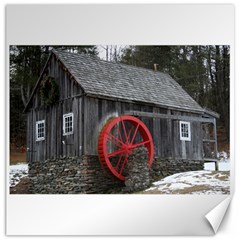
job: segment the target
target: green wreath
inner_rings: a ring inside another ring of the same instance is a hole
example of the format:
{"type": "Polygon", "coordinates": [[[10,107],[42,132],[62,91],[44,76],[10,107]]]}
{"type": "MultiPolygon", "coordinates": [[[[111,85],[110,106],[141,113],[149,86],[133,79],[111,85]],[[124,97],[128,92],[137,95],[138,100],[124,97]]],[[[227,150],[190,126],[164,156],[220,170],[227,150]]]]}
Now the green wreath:
{"type": "Polygon", "coordinates": [[[50,76],[47,76],[43,81],[43,83],[40,92],[42,98],[45,105],[50,106],[51,106],[58,102],[59,98],[59,89],[57,84],[54,78],[50,76]]]}

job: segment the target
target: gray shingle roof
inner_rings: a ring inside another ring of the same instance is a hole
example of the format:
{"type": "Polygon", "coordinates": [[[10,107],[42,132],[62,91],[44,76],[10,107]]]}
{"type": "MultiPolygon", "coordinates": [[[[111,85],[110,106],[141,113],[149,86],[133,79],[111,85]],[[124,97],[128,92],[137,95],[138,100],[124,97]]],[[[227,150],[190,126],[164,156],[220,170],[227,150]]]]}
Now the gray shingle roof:
{"type": "Polygon", "coordinates": [[[193,100],[182,88],[179,84],[168,75],[160,72],[123,64],[108,62],[89,55],[72,53],[67,52],[60,50],[53,50],[54,54],[59,58],[87,94],[98,95],[126,100],[130,100],[143,102],[165,106],[171,108],[192,111],[203,112],[203,110],[196,101],[193,100]]]}

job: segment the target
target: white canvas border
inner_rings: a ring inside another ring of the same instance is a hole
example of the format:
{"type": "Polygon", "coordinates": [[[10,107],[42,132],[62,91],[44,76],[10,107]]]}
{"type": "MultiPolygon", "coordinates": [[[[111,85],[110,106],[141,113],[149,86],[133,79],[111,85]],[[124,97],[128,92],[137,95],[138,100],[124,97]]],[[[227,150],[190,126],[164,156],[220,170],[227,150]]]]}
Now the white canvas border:
{"type": "MultiPolygon", "coordinates": [[[[155,19],[166,25],[158,28],[152,22],[144,21],[140,21],[141,27],[145,26],[143,33],[139,29],[132,34],[132,27],[136,26],[136,23],[130,24],[128,31],[124,31],[121,28],[122,25],[126,26],[129,24],[130,16],[126,13],[125,17],[126,21],[125,23],[111,20],[111,24],[116,24],[112,27],[117,27],[118,31],[122,34],[122,39],[118,33],[110,35],[106,31],[98,32],[98,35],[94,35],[88,31],[91,28],[84,28],[81,33],[84,37],[78,35],[75,30],[79,27],[68,23],[72,21],[72,11],[64,16],[65,22],[60,21],[60,25],[65,29],[71,26],[68,32],[67,30],[68,37],[60,37],[56,31],[54,36],[51,27],[43,29],[52,18],[48,19],[48,15],[45,11],[45,18],[38,22],[36,18],[36,13],[31,9],[32,16],[23,13],[22,16],[27,16],[35,21],[28,21],[28,18],[24,17],[19,21],[14,21],[14,23],[7,21],[7,30],[11,30],[7,34],[6,45],[17,44],[22,44],[26,45],[31,44],[41,44],[45,43],[52,44],[78,44],[82,44],[86,43],[91,44],[107,43],[114,44],[122,43],[131,44],[164,44],[168,45],[191,44],[227,44],[231,45],[231,57],[234,53],[234,27],[232,24],[234,21],[234,16],[232,15],[233,7],[232,5],[201,5],[200,8],[207,8],[203,19],[199,17],[200,9],[193,11],[193,5],[184,5],[184,9],[191,14],[191,16],[195,18],[190,21],[185,18],[181,19],[177,18],[179,11],[171,11],[171,18],[173,22],[167,23],[166,19],[170,18],[166,15],[169,11],[158,9],[159,6],[154,6],[154,9],[149,12],[149,20],[155,19]],[[218,20],[215,26],[212,22],[211,27],[216,30],[208,32],[203,26],[209,22],[211,14],[211,22],[212,20],[211,6],[216,13],[216,6],[220,6],[223,8],[221,14],[214,17],[218,20]],[[223,35],[219,26],[224,24],[226,24],[228,31],[223,35]],[[197,34],[193,34],[191,26],[193,26],[200,30],[197,34]],[[157,14],[163,11],[163,13],[154,17],[150,14],[153,10],[155,13],[157,8],[157,14]],[[189,27],[183,29],[178,27],[181,23],[189,27]],[[159,29],[159,32],[166,34],[158,36],[155,29],[159,29]],[[223,22],[222,13],[226,16],[227,21],[223,22]],[[37,31],[29,31],[29,29],[33,28],[33,24],[37,31]],[[17,34],[20,28],[22,34],[17,34]],[[151,28],[147,31],[148,27],[147,22],[151,28]],[[154,28],[154,32],[150,30],[154,28]],[[80,43],[78,39],[82,39],[80,43]],[[154,39],[162,39],[157,41],[154,39]]],[[[96,204],[99,197],[104,199],[104,202],[109,203],[104,207],[110,206],[113,210],[121,205],[118,199],[112,200],[113,196],[106,195],[86,196],[78,196],[74,195],[66,197],[67,196],[11,196],[7,194],[8,222],[8,226],[14,226],[12,221],[14,206],[18,205],[21,203],[26,204],[29,208],[28,213],[31,215],[30,209],[33,209],[35,214],[31,217],[39,216],[52,214],[57,212],[56,206],[60,207],[63,202],[67,205],[73,203],[77,210],[84,210],[78,206],[82,203],[87,203],[92,202],[91,206],[96,210],[95,214],[98,215],[101,207],[96,204]],[[43,204],[42,199],[44,199],[45,212],[42,208],[37,208],[35,207],[43,204]],[[53,213],[49,210],[54,209],[53,213]]],[[[134,203],[139,201],[138,209],[146,209],[148,206],[147,202],[152,201],[156,203],[155,207],[160,210],[159,204],[160,205],[166,201],[166,198],[161,199],[157,196],[144,197],[144,201],[142,201],[142,197],[137,196],[123,196],[130,199],[128,199],[127,206],[132,200],[134,203]]],[[[98,29],[106,23],[106,19],[102,23],[95,15],[95,19],[87,22],[87,26],[92,28],[93,26],[98,29]]],[[[77,211],[75,213],[71,211],[71,223],[74,222],[79,223],[87,219],[78,219],[81,215],[76,215],[77,211]]],[[[82,14],[75,18],[81,23],[82,17],[86,18],[88,11],[85,10],[86,15],[82,14]]],[[[184,196],[167,196],[167,200],[178,198],[184,199],[184,196]]],[[[231,76],[234,76],[233,68],[233,56],[231,59],[231,76]]],[[[81,229],[74,231],[76,229],[72,229],[73,234],[81,234],[81,229]]],[[[42,232],[47,231],[47,224],[43,224],[42,232]]],[[[8,229],[8,233],[13,234],[17,229],[8,229]]],[[[34,229],[34,225],[31,230],[31,232],[35,233],[39,231],[39,229],[34,229]]],[[[10,17],[14,20],[14,16],[18,16],[18,10],[10,17]]],[[[73,11],[78,8],[76,5],[71,5],[73,11]]],[[[231,145],[231,156],[235,156],[232,148],[233,144],[231,145]]],[[[232,116],[233,111],[231,111],[231,125],[234,123],[232,116]]],[[[233,81],[231,81],[231,90],[234,89],[233,81]]],[[[46,5],[47,11],[51,8],[51,5],[46,5]]],[[[143,14],[146,9],[144,5],[142,5],[143,14]]],[[[171,9],[176,7],[179,5],[171,5],[171,9]]],[[[231,130],[231,143],[233,138],[232,129],[231,130]]],[[[17,231],[26,231],[26,229],[22,228],[17,231]]],[[[231,93],[231,103],[234,97],[231,93]]],[[[128,212],[127,208],[123,209],[119,209],[128,212]]],[[[119,12],[123,11],[117,6],[119,12]]],[[[160,220],[158,215],[156,221],[160,220]]],[[[131,11],[136,10],[135,6],[131,11]]],[[[47,234],[54,234],[52,231],[47,234]]],[[[24,220],[29,222],[29,218],[24,220]]],[[[61,230],[61,225],[57,227],[61,230]]],[[[28,8],[27,13],[31,12],[28,8]]],[[[94,13],[98,14],[100,12],[97,11],[94,13]]],[[[168,212],[163,214],[167,216],[168,212]]],[[[75,226],[77,230],[77,225],[70,225],[75,226]]],[[[126,8],[130,8],[129,4],[126,8]]],[[[100,13],[104,15],[104,11],[100,13]]],[[[202,197],[206,198],[209,196],[204,196],[202,197]]],[[[187,208],[191,207],[191,203],[187,208]]],[[[87,220],[91,221],[91,217],[87,220]]],[[[140,14],[141,18],[144,15],[140,14]]],[[[147,223],[150,228],[149,222],[147,223]]],[[[66,5],[66,8],[70,5],[66,5]]],[[[50,220],[52,218],[48,216],[50,220]]],[[[66,223],[64,220],[65,225],[66,228],[66,223]]],[[[25,213],[28,217],[30,216],[25,213]]]]}

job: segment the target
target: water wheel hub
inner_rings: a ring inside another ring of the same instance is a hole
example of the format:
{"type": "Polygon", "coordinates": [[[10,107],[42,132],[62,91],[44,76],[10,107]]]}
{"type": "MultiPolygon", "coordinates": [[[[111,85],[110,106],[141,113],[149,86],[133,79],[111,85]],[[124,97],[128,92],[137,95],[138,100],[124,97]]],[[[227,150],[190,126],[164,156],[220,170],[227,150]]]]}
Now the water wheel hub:
{"type": "Polygon", "coordinates": [[[148,151],[148,159],[147,159],[149,167],[151,167],[153,161],[154,151],[154,147],[152,137],[148,129],[144,123],[137,118],[132,116],[121,116],[113,119],[108,122],[103,128],[99,136],[98,145],[98,152],[100,161],[103,167],[107,170],[111,172],[114,176],[123,181],[125,180],[125,176],[124,169],[128,161],[128,157],[132,152],[134,148],[141,146],[145,146],[148,151]]]}

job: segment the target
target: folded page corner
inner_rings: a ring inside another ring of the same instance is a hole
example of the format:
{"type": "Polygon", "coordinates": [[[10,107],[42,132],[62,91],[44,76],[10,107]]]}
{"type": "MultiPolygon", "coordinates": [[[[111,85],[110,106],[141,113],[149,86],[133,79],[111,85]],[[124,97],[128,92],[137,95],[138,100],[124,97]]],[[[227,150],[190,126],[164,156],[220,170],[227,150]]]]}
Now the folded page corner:
{"type": "Polygon", "coordinates": [[[208,221],[214,232],[216,234],[223,219],[223,217],[224,217],[232,198],[231,195],[230,195],[205,215],[205,217],[208,221]]]}

